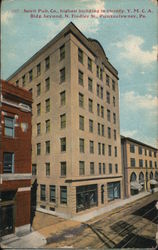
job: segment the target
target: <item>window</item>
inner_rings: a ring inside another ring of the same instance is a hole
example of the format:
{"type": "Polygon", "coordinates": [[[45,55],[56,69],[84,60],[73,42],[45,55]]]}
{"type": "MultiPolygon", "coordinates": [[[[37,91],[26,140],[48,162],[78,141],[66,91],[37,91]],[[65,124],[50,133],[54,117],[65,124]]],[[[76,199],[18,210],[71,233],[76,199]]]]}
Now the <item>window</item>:
{"type": "Polygon", "coordinates": [[[92,70],[92,61],[88,56],[88,68],[91,72],[92,70]]]}
{"type": "Polygon", "coordinates": [[[117,114],[113,113],[113,123],[116,124],[116,115],[117,114]]]}
{"type": "Polygon", "coordinates": [[[103,80],[103,71],[100,67],[100,80],[103,80]]]}
{"type": "Polygon", "coordinates": [[[152,151],[150,149],[149,151],[149,155],[151,158],[152,154],[152,151]]]}
{"type": "Polygon", "coordinates": [[[104,118],[104,108],[105,107],[101,106],[101,117],[104,118]]]}
{"type": "Polygon", "coordinates": [[[115,164],[115,172],[118,173],[118,164],[115,164]]]}
{"type": "Polygon", "coordinates": [[[155,168],[157,168],[157,162],[155,160],[155,168]]]}
{"type": "Polygon", "coordinates": [[[5,152],[3,156],[4,157],[3,160],[3,173],[13,173],[14,171],[14,153],[6,152],[5,152]]]}
{"type": "Polygon", "coordinates": [[[100,125],[102,124],[98,123],[98,134],[99,136],[101,132],[100,131],[100,125]]]}
{"type": "Polygon", "coordinates": [[[80,130],[84,130],[84,117],[83,116],[79,116],[79,128],[80,130]]]}
{"type": "Polygon", "coordinates": [[[109,163],[109,174],[112,174],[112,165],[113,164],[109,163]]]}
{"type": "Polygon", "coordinates": [[[67,204],[67,187],[63,186],[61,186],[60,189],[60,203],[63,204],[67,204]]]}
{"type": "Polygon", "coordinates": [[[111,156],[112,151],[111,150],[111,145],[108,145],[108,156],[111,156]]]}
{"type": "Polygon", "coordinates": [[[60,125],[62,129],[65,128],[66,128],[66,114],[62,114],[64,115],[60,115],[60,125]]]}
{"type": "Polygon", "coordinates": [[[139,167],[143,167],[143,160],[141,159],[139,159],[139,167]]]}
{"type": "Polygon", "coordinates": [[[117,138],[116,134],[116,130],[114,130],[114,140],[118,139],[117,138]]]}
{"type": "Polygon", "coordinates": [[[10,137],[14,137],[14,118],[10,117],[6,117],[4,118],[5,124],[4,133],[5,135],[10,137]]]}
{"type": "Polygon", "coordinates": [[[80,93],[79,94],[79,106],[83,108],[84,106],[84,95],[80,93]]]}
{"type": "Polygon", "coordinates": [[[50,154],[50,141],[46,141],[45,144],[46,150],[46,154],[50,154]]]}
{"type": "Polygon", "coordinates": [[[41,113],[41,103],[37,104],[37,115],[38,117],[41,113]]]}
{"type": "Polygon", "coordinates": [[[80,85],[83,85],[83,72],[79,70],[78,73],[78,81],[80,85]]]}
{"type": "Polygon", "coordinates": [[[100,106],[101,105],[97,104],[97,115],[100,116],[100,106]]]}
{"type": "Polygon", "coordinates": [[[154,156],[156,159],[156,151],[154,151],[154,156]]]}
{"type": "Polygon", "coordinates": [[[56,187],[57,186],[53,185],[48,186],[50,187],[50,202],[55,202],[56,200],[56,187]]]}
{"type": "Polygon", "coordinates": [[[41,201],[45,201],[46,199],[46,186],[44,185],[40,185],[40,199],[41,201]]]}
{"type": "Polygon", "coordinates": [[[142,147],[139,146],[138,149],[139,154],[142,154],[142,147]]]}
{"type": "Polygon", "coordinates": [[[93,155],[94,151],[94,141],[90,141],[89,143],[90,147],[90,153],[92,153],[93,155]]]}
{"type": "Polygon", "coordinates": [[[116,104],[116,100],[114,96],[113,97],[113,106],[115,107],[116,104]]]}
{"type": "Polygon", "coordinates": [[[85,162],[83,161],[79,161],[79,175],[84,175],[85,173],[85,162]]]}
{"type": "Polygon", "coordinates": [[[108,92],[106,92],[106,100],[109,105],[110,103],[110,93],[108,92]]]}
{"type": "Polygon", "coordinates": [[[45,70],[48,70],[50,66],[50,60],[49,55],[45,60],[45,70]]]}
{"type": "Polygon", "coordinates": [[[98,143],[98,155],[101,155],[101,143],[98,143]]]}
{"type": "Polygon", "coordinates": [[[131,153],[135,153],[135,146],[132,144],[130,144],[130,151],[131,153]]]}
{"type": "Polygon", "coordinates": [[[83,51],[82,50],[78,48],[78,61],[82,63],[83,63],[83,51]]]}
{"type": "Polygon", "coordinates": [[[94,162],[90,162],[90,175],[94,175],[95,171],[94,170],[94,162]]]}
{"type": "Polygon", "coordinates": [[[66,162],[64,161],[65,162],[61,162],[61,174],[62,178],[64,176],[66,176],[66,162]]]}
{"type": "Polygon", "coordinates": [[[108,127],[108,137],[110,140],[111,136],[111,129],[112,128],[108,127]]]}
{"type": "Polygon", "coordinates": [[[33,71],[31,69],[29,72],[29,81],[30,83],[33,79],[33,71]]]}
{"type": "Polygon", "coordinates": [[[84,139],[81,139],[80,137],[79,142],[80,153],[84,153],[84,139]]]}
{"type": "Polygon", "coordinates": [[[92,92],[93,92],[93,82],[91,78],[88,78],[88,90],[92,92]]]}
{"type": "Polygon", "coordinates": [[[37,84],[37,95],[38,97],[41,93],[41,83],[37,84]]]}
{"type": "Polygon", "coordinates": [[[149,161],[149,165],[151,169],[153,166],[152,161],[149,161]]]}
{"type": "Polygon", "coordinates": [[[50,99],[47,99],[45,102],[46,112],[49,112],[50,110],[50,99]]]}
{"type": "Polygon", "coordinates": [[[104,185],[101,185],[101,203],[104,204],[104,185]]]}
{"type": "Polygon", "coordinates": [[[110,110],[107,110],[107,121],[109,121],[110,123],[111,119],[111,114],[110,110]]]}
{"type": "Polygon", "coordinates": [[[45,91],[48,91],[50,88],[50,78],[48,77],[45,81],[45,91]]]}
{"type": "Polygon", "coordinates": [[[50,163],[49,163],[44,164],[46,165],[46,176],[50,176],[50,163]]]}
{"type": "Polygon", "coordinates": [[[100,88],[101,94],[101,99],[103,99],[103,87],[100,88]]]}
{"type": "Polygon", "coordinates": [[[145,160],[145,165],[146,169],[148,166],[148,162],[149,161],[145,160]]]}
{"type": "Polygon", "coordinates": [[[97,71],[96,69],[97,74],[98,79],[99,77],[99,66],[97,64],[97,71]]]}
{"type": "Polygon", "coordinates": [[[33,176],[37,175],[37,165],[36,164],[32,164],[32,175],[35,175],[33,176]]]}
{"type": "Polygon", "coordinates": [[[88,101],[89,105],[89,112],[93,112],[93,100],[89,99],[89,103],[88,101]]]}
{"type": "Polygon", "coordinates": [[[106,83],[109,87],[110,85],[110,79],[109,75],[106,74],[106,83]]]}
{"type": "Polygon", "coordinates": [[[101,166],[102,168],[101,163],[99,163],[99,174],[103,173],[102,172],[101,170],[103,170],[101,168],[101,166]]]}
{"type": "Polygon", "coordinates": [[[105,164],[104,162],[103,164],[103,174],[105,174],[106,173],[105,164]]]}
{"type": "Polygon", "coordinates": [[[98,83],[97,85],[97,95],[99,98],[100,94],[100,87],[98,83]]]}
{"type": "Polygon", "coordinates": [[[64,82],[65,80],[65,67],[61,69],[60,72],[60,83],[64,82]]]}
{"type": "Polygon", "coordinates": [[[26,78],[24,74],[22,77],[22,86],[24,87],[26,82],[26,78]]]}
{"type": "Polygon", "coordinates": [[[50,132],[50,120],[46,120],[45,122],[46,128],[46,133],[50,132]]]}
{"type": "Polygon", "coordinates": [[[64,45],[60,47],[60,60],[63,60],[65,57],[65,45],[64,45]]]}
{"type": "Polygon", "coordinates": [[[60,93],[60,105],[63,106],[66,104],[66,92],[64,91],[60,93]]]}
{"type": "Polygon", "coordinates": [[[19,80],[16,81],[16,85],[18,88],[19,84],[19,80]]]}
{"type": "Polygon", "coordinates": [[[89,132],[93,133],[93,120],[89,120],[89,132]]]}
{"type": "Polygon", "coordinates": [[[135,167],[135,158],[132,158],[130,159],[131,163],[131,167],[135,167]]]}
{"type": "Polygon", "coordinates": [[[101,128],[102,132],[102,136],[104,136],[104,125],[101,125],[102,130],[101,128]]]}
{"type": "Polygon", "coordinates": [[[112,183],[107,183],[107,189],[108,197],[108,201],[113,201],[111,200],[119,199],[120,197],[121,192],[120,191],[121,187],[120,189],[120,182],[110,182],[112,183]]]}
{"type": "Polygon", "coordinates": [[[37,75],[38,77],[41,73],[41,66],[40,62],[37,66],[37,75]]]}
{"type": "Polygon", "coordinates": [[[29,92],[32,93],[32,88],[31,89],[30,87],[29,92]]]}
{"type": "Polygon", "coordinates": [[[115,153],[115,157],[117,157],[117,147],[115,145],[114,149],[115,153]]]}
{"type": "Polygon", "coordinates": [[[41,134],[41,123],[38,123],[37,126],[37,136],[41,134]]]}
{"type": "Polygon", "coordinates": [[[61,145],[61,152],[65,152],[66,150],[66,137],[60,139],[61,145]]]}
{"type": "Polygon", "coordinates": [[[114,92],[115,90],[116,85],[114,80],[112,80],[112,88],[114,92]]]}
{"type": "Polygon", "coordinates": [[[41,153],[41,143],[37,143],[36,148],[37,146],[37,155],[40,155],[41,153]]]}
{"type": "Polygon", "coordinates": [[[102,155],[105,155],[105,144],[102,144],[102,155]]]}

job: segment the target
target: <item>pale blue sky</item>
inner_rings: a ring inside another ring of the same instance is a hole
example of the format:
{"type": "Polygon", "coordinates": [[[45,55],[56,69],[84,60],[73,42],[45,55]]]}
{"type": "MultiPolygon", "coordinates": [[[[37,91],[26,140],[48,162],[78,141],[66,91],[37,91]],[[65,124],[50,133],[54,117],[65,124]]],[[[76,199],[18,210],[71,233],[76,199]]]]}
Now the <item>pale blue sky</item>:
{"type": "Polygon", "coordinates": [[[1,78],[5,79],[58,33],[63,28],[71,21],[80,29],[82,33],[88,37],[97,39],[102,45],[109,60],[119,72],[120,100],[120,117],[121,133],[149,144],[156,146],[158,134],[158,80],[156,59],[157,37],[157,11],[156,0],[94,0],[44,0],[3,0],[2,5],[1,21],[2,29],[2,42],[1,46],[2,50],[1,61],[2,61],[1,78]],[[54,9],[59,11],[61,9],[87,9],[124,10],[127,15],[127,9],[130,9],[130,15],[135,14],[139,17],[139,14],[145,14],[147,18],[98,18],[93,19],[73,18],[31,19],[29,13],[24,13],[24,9],[48,9],[46,10],[54,9]],[[147,13],[142,13],[142,9],[144,9],[147,13]],[[135,10],[133,9],[138,9],[139,13],[135,10]]]}

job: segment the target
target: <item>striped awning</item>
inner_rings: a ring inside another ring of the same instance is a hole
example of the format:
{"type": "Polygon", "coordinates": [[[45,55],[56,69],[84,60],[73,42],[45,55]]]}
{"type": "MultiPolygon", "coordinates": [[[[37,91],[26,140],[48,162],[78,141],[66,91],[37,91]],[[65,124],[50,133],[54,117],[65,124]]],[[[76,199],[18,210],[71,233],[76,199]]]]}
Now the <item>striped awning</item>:
{"type": "Polygon", "coordinates": [[[139,190],[139,192],[142,188],[142,185],[138,182],[136,181],[134,181],[130,183],[130,185],[131,189],[135,190],[139,190]]]}
{"type": "Polygon", "coordinates": [[[155,179],[151,179],[150,182],[150,184],[155,185],[157,185],[158,183],[155,179]]]}

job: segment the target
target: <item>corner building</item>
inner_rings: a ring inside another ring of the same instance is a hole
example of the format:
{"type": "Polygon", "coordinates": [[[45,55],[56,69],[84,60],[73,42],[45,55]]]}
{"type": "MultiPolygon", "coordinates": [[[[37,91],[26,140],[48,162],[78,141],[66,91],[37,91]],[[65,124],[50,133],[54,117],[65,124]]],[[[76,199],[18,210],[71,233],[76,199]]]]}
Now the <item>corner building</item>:
{"type": "Polygon", "coordinates": [[[61,32],[14,73],[9,79],[13,83],[31,91],[33,95],[33,108],[32,127],[33,131],[32,138],[32,166],[33,174],[37,176],[38,189],[37,194],[37,209],[55,214],[69,218],[79,214],[83,214],[106,206],[111,201],[115,201],[122,198],[122,181],[119,120],[119,103],[118,72],[110,63],[102,47],[98,41],[86,38],[73,23],[69,23],[61,32]]]}
{"type": "Polygon", "coordinates": [[[141,192],[146,191],[152,191],[152,189],[158,187],[158,149],[139,141],[132,138],[121,136],[122,158],[123,173],[124,193],[126,199],[132,195],[135,195],[141,192]]]}
{"type": "Polygon", "coordinates": [[[12,233],[22,234],[30,231],[30,216],[31,186],[31,180],[32,176],[31,169],[31,119],[32,115],[31,111],[32,97],[31,93],[23,89],[17,87],[5,81],[1,81],[1,105],[0,107],[1,117],[0,152],[0,236],[3,236],[12,233]]]}

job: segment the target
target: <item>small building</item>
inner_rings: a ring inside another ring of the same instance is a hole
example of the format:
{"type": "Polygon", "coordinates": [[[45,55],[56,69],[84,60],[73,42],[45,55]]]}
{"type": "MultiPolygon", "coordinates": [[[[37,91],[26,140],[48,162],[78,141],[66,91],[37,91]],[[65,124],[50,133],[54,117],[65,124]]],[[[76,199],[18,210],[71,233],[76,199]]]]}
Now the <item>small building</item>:
{"type": "Polygon", "coordinates": [[[128,137],[121,136],[122,162],[124,181],[124,194],[125,198],[127,198],[133,195],[137,194],[142,191],[151,191],[157,186],[158,182],[158,149],[144,143],[128,137]]]}
{"type": "Polygon", "coordinates": [[[31,121],[32,113],[31,115],[32,94],[26,90],[15,86],[12,84],[2,80],[1,83],[1,97],[0,108],[1,114],[0,147],[0,237],[12,233],[21,233],[30,230],[30,209],[31,177],[32,177],[31,172],[31,121]]]}

